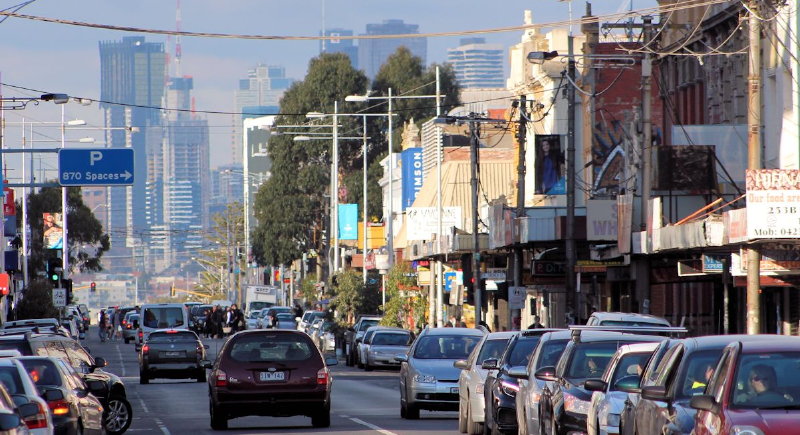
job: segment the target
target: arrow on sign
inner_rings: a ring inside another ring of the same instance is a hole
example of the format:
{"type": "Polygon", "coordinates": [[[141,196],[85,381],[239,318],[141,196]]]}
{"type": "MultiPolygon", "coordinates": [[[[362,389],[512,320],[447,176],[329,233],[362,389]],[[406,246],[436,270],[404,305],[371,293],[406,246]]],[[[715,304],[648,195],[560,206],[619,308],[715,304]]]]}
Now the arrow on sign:
{"type": "Polygon", "coordinates": [[[126,170],[125,172],[120,175],[126,180],[126,181],[132,177],[132,174],[126,170]]]}

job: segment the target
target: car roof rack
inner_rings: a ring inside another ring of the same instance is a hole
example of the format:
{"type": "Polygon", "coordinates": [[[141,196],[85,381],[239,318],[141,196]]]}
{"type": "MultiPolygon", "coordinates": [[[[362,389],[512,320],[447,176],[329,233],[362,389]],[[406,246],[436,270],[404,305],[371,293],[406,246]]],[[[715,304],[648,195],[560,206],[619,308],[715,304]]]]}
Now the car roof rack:
{"type": "Polygon", "coordinates": [[[581,334],[584,331],[596,331],[615,332],[644,335],[653,334],[667,334],[671,335],[688,334],[688,329],[684,327],[648,326],[621,326],[583,325],[571,325],[567,328],[571,331],[572,340],[576,342],[580,342],[581,334]]]}

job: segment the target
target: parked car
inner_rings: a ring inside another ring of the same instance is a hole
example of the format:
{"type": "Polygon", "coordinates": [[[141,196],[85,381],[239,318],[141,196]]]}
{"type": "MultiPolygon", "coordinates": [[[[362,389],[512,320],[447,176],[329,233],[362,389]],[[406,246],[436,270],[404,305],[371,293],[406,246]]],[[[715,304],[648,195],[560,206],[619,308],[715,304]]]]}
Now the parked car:
{"type": "MultiPolygon", "coordinates": [[[[366,366],[364,364],[367,358],[367,351],[370,345],[369,342],[371,341],[372,337],[378,330],[385,329],[400,329],[396,328],[376,325],[368,328],[365,332],[363,336],[357,344],[357,365],[359,368],[363,368],[366,366]]],[[[398,352],[391,356],[393,357],[398,353],[402,352],[398,352]]],[[[396,363],[399,365],[399,362],[396,363]]]]}
{"type": "Polygon", "coordinates": [[[800,419],[800,380],[797,376],[797,369],[800,365],[800,337],[770,336],[768,340],[754,341],[735,341],[726,347],[705,391],[690,398],[690,406],[696,410],[694,433],[698,435],[715,435],[720,433],[785,434],[797,432],[797,423],[800,419]]]}
{"type": "Polygon", "coordinates": [[[666,353],[651,375],[641,381],[641,395],[634,412],[634,433],[690,433],[694,427],[696,410],[689,406],[692,397],[703,393],[710,378],[726,346],[733,342],[745,342],[777,339],[781,336],[754,335],[721,335],[686,338],[681,340],[666,353]]]}
{"type": "Polygon", "coordinates": [[[62,318],[60,321],[61,326],[66,330],[71,338],[75,340],[78,340],[82,338],[85,338],[85,334],[80,331],[77,320],[73,317],[68,318],[62,318]]]}
{"type": "Polygon", "coordinates": [[[23,418],[23,421],[32,435],[48,435],[52,434],[54,429],[51,412],[46,401],[39,396],[39,391],[26,370],[21,363],[14,359],[7,358],[0,360],[0,382],[17,406],[27,403],[35,404],[37,411],[33,415],[23,418]]]}
{"type": "Polygon", "coordinates": [[[325,322],[324,318],[318,318],[314,319],[313,323],[307,328],[306,332],[315,344],[317,344],[318,348],[320,347],[319,339],[321,332],[321,327],[325,322]]]}
{"type": "Polygon", "coordinates": [[[671,325],[666,319],[652,315],[636,313],[616,312],[593,312],[587,321],[586,325],[593,326],[641,326],[670,327],[671,325]]]}
{"type": "Polygon", "coordinates": [[[310,416],[313,427],[328,427],[330,423],[330,396],[332,381],[328,366],[338,364],[336,357],[324,358],[306,334],[295,330],[256,330],[238,332],[226,341],[213,365],[207,362],[206,367],[211,369],[209,381],[211,427],[216,430],[227,429],[229,419],[248,415],[271,416],[284,416],[303,415],[310,416]]]}
{"type": "Polygon", "coordinates": [[[538,370],[544,367],[555,367],[572,336],[572,331],[566,330],[560,330],[546,333],[540,337],[539,342],[527,366],[524,370],[513,369],[508,371],[510,375],[518,378],[519,388],[516,398],[516,404],[518,424],[518,433],[522,435],[539,435],[545,433],[542,427],[542,422],[540,418],[540,400],[543,391],[551,381],[538,380],[535,375],[538,370]]]}
{"type": "Polygon", "coordinates": [[[323,353],[335,351],[335,336],[332,329],[336,323],[332,321],[321,319],[317,319],[308,333],[312,340],[323,353]]]}
{"type": "Polygon", "coordinates": [[[413,334],[407,330],[390,328],[392,329],[383,329],[375,331],[369,342],[365,352],[363,365],[366,371],[370,371],[377,367],[383,367],[398,368],[400,364],[395,357],[398,354],[406,354],[414,338],[413,334]]]}
{"type": "Polygon", "coordinates": [[[76,321],[80,332],[84,333],[88,332],[88,325],[84,322],[89,318],[84,319],[84,316],[76,305],[67,305],[64,309],[64,317],[66,318],[73,317],[76,321]]]}
{"type": "Polygon", "coordinates": [[[548,382],[542,392],[540,412],[539,416],[543,423],[545,433],[555,435],[586,432],[587,419],[591,395],[584,387],[584,382],[588,379],[601,377],[616,350],[622,345],[646,342],[659,342],[667,338],[659,336],[629,334],[620,332],[602,331],[573,331],[573,339],[569,342],[555,367],[543,367],[536,372],[536,378],[548,382]]]}
{"type": "Polygon", "coordinates": [[[99,399],[104,411],[103,418],[103,424],[107,434],[116,435],[126,432],[132,421],[132,408],[126,397],[126,391],[125,386],[118,376],[103,370],[107,363],[102,357],[93,357],[76,341],[64,335],[56,333],[30,333],[0,336],[0,350],[16,350],[26,356],[49,356],[61,359],[72,367],[76,371],[86,384],[90,392],[99,399]]]}
{"type": "Polygon", "coordinates": [[[643,343],[621,346],[613,356],[602,378],[586,380],[584,386],[587,391],[593,391],[587,419],[587,429],[588,435],[608,434],[616,434],[620,432],[620,417],[631,388],[638,388],[643,370],[659,343],[643,343]]]}
{"type": "Polygon", "coordinates": [[[513,331],[487,333],[475,347],[467,359],[454,362],[453,366],[461,370],[459,377],[459,432],[472,435],[483,434],[483,425],[485,413],[484,386],[488,370],[482,367],[482,362],[487,360],[500,358],[507,345],[510,338],[517,334],[513,331]]]}
{"type": "Polygon", "coordinates": [[[348,329],[347,333],[345,335],[346,365],[351,366],[358,364],[358,345],[368,328],[377,325],[380,321],[382,317],[380,316],[361,316],[353,327],[348,329]]]}
{"type": "Polygon", "coordinates": [[[0,333],[6,334],[10,333],[17,333],[31,331],[37,328],[43,331],[57,332],[66,335],[70,334],[69,330],[64,329],[59,320],[55,318],[42,318],[38,319],[30,319],[5,322],[0,328],[0,333]]]}
{"type": "Polygon", "coordinates": [[[510,339],[508,345],[499,359],[490,359],[483,361],[482,368],[488,369],[484,390],[485,411],[484,426],[489,433],[500,433],[517,432],[516,395],[519,391],[518,379],[510,375],[509,371],[513,369],[521,370],[526,367],[542,335],[553,330],[549,329],[531,329],[519,332],[510,339]]]}
{"type": "Polygon", "coordinates": [[[200,382],[206,382],[206,373],[203,367],[208,346],[203,344],[194,331],[169,329],[152,331],[139,352],[139,375],[141,384],[148,384],[150,379],[161,378],[193,378],[200,382]]]}
{"type": "Polygon", "coordinates": [[[29,403],[21,405],[17,405],[6,391],[7,390],[0,384],[0,434],[5,435],[26,435],[31,434],[23,419],[32,417],[38,412],[38,408],[35,404],[29,403]]]}
{"type": "Polygon", "coordinates": [[[125,321],[125,325],[122,329],[122,338],[126,344],[130,342],[135,340],[137,331],[139,326],[139,316],[138,312],[133,311],[126,313],[125,321]]]}
{"type": "Polygon", "coordinates": [[[426,328],[419,335],[407,353],[397,355],[397,359],[401,362],[400,377],[400,413],[402,418],[419,419],[420,409],[433,410],[457,410],[459,405],[459,391],[458,380],[460,370],[452,366],[456,361],[466,359],[483,336],[485,331],[469,328],[426,328]]]}
{"type": "Polygon", "coordinates": [[[84,326],[84,331],[87,333],[91,322],[91,315],[89,310],[86,304],[78,304],[77,307],[81,315],[84,326]]]}
{"type": "Polygon", "coordinates": [[[188,315],[188,311],[182,303],[174,303],[170,304],[146,304],[141,307],[140,312],[139,327],[137,331],[135,351],[139,351],[143,343],[147,340],[147,336],[153,331],[161,329],[188,329],[189,325],[188,315]]]}
{"type": "Polygon", "coordinates": [[[103,407],[99,399],[91,393],[88,386],[74,369],[64,361],[56,357],[33,356],[16,358],[26,372],[26,376],[33,380],[36,389],[41,392],[42,397],[46,402],[45,407],[52,415],[52,423],[55,429],[46,433],[54,433],[67,435],[88,434],[104,434],[103,419],[103,407]]]}
{"type": "Polygon", "coordinates": [[[296,330],[297,324],[294,314],[290,312],[286,313],[277,313],[274,317],[274,327],[277,329],[289,329],[296,330]]]}
{"type": "Polygon", "coordinates": [[[325,317],[325,312],[313,310],[309,310],[304,312],[299,323],[298,324],[297,329],[304,332],[308,333],[311,325],[313,324],[316,319],[323,318],[325,317]]]}

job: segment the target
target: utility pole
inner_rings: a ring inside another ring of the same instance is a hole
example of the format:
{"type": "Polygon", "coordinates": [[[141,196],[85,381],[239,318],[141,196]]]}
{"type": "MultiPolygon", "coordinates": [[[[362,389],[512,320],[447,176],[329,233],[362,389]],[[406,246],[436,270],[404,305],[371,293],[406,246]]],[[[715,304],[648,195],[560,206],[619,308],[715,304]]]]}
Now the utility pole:
{"type": "MultiPolygon", "coordinates": [[[[652,66],[650,54],[645,52],[642,62],[642,123],[643,133],[642,154],[643,158],[642,191],[642,204],[641,229],[647,232],[647,224],[652,212],[649,201],[651,196],[653,171],[652,164],[652,119],[651,86],[652,66]]],[[[650,299],[650,258],[646,254],[640,261],[636,276],[637,285],[642,292],[637,292],[641,297],[639,312],[649,313],[649,303],[646,311],[643,301],[650,299]]],[[[643,42],[646,46],[652,40],[652,16],[642,16],[643,42]]]]}
{"type": "MultiPolygon", "coordinates": [[[[521,94],[519,104],[518,153],[516,215],[517,219],[521,218],[525,216],[525,177],[526,173],[525,158],[527,130],[527,116],[526,112],[527,106],[526,96],[521,94]]],[[[522,287],[523,259],[523,253],[521,244],[516,244],[513,251],[514,257],[514,275],[513,280],[515,291],[522,287]]],[[[521,311],[511,307],[512,291],[508,291],[508,318],[509,330],[513,330],[513,322],[514,318],[521,318],[521,311]]]]}
{"type": "Polygon", "coordinates": [[[575,214],[575,85],[574,87],[576,68],[574,58],[574,40],[571,30],[568,37],[568,61],[567,72],[570,84],[567,89],[568,106],[567,159],[567,173],[566,188],[567,204],[565,250],[567,263],[565,272],[566,276],[565,282],[567,323],[576,322],[580,314],[579,311],[575,280],[576,254],[574,230],[575,214]]]}
{"type": "Polygon", "coordinates": [[[472,212],[472,226],[473,244],[472,269],[475,309],[475,323],[476,327],[482,323],[482,312],[483,294],[480,265],[480,252],[478,226],[478,221],[479,217],[478,210],[478,168],[479,162],[478,157],[479,137],[478,124],[474,119],[469,121],[470,133],[470,158],[471,178],[470,182],[471,186],[472,212]]]}
{"type": "MultiPolygon", "coordinates": [[[[761,132],[761,68],[760,45],[760,22],[756,14],[751,12],[748,19],[749,29],[748,95],[748,169],[757,170],[762,168],[761,132]]],[[[758,245],[750,245],[747,250],[747,286],[746,290],[747,322],[747,334],[757,334],[761,333],[760,322],[760,269],[761,253],[758,245]]],[[[751,0],[749,6],[752,11],[757,11],[759,2],[755,0],[751,0]]]]}

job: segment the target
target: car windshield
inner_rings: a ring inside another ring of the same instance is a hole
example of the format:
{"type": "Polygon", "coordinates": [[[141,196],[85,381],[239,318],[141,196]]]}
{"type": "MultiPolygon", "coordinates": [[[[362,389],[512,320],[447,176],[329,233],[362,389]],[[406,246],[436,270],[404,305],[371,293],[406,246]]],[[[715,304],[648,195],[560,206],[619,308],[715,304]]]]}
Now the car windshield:
{"type": "Polygon", "coordinates": [[[256,319],[259,317],[260,313],[259,311],[253,311],[255,312],[251,312],[248,317],[250,319],[256,319]]]}
{"type": "Polygon", "coordinates": [[[543,367],[555,367],[563,352],[569,340],[549,340],[542,344],[534,370],[537,370],[543,367]]]}
{"type": "Polygon", "coordinates": [[[30,359],[26,358],[19,360],[30,376],[34,383],[38,386],[62,386],[62,379],[54,362],[47,359],[30,359]]]}
{"type": "Polygon", "coordinates": [[[268,308],[274,305],[273,303],[264,301],[254,301],[249,303],[249,307],[251,311],[258,311],[265,308],[268,308]]]}
{"type": "Polygon", "coordinates": [[[376,333],[372,340],[371,344],[374,345],[397,346],[409,346],[412,340],[410,333],[390,333],[385,332],[381,333],[376,333]]]}
{"type": "Polygon", "coordinates": [[[300,361],[309,360],[313,356],[312,348],[313,344],[295,334],[249,334],[236,338],[230,346],[229,357],[238,362],[279,362],[300,361]]]}
{"type": "Polygon", "coordinates": [[[9,395],[21,394],[25,394],[17,368],[12,366],[0,367],[0,381],[7,391],[9,395]]]}
{"type": "Polygon", "coordinates": [[[360,325],[359,330],[360,331],[365,331],[370,327],[378,325],[379,321],[379,320],[375,319],[371,319],[369,320],[363,320],[360,325]]]}
{"type": "Polygon", "coordinates": [[[540,339],[540,336],[532,336],[526,337],[524,336],[517,339],[515,342],[508,359],[508,364],[513,367],[520,366],[527,366],[528,362],[540,339]]]}
{"type": "Polygon", "coordinates": [[[292,323],[295,319],[295,317],[290,313],[279,313],[277,316],[278,320],[281,321],[292,321],[292,323]]]}
{"type": "Polygon", "coordinates": [[[743,354],[740,359],[736,377],[737,379],[736,386],[733,390],[732,406],[736,408],[761,409],[795,407],[800,406],[800,380],[796,376],[797,371],[800,367],[800,352],[772,352],[767,354],[743,354]]]}
{"type": "Polygon", "coordinates": [[[315,319],[319,318],[324,317],[324,312],[315,311],[313,312],[309,312],[305,313],[303,318],[302,320],[307,323],[313,323],[315,319]]]}
{"type": "Polygon", "coordinates": [[[676,399],[686,399],[690,398],[694,395],[703,394],[706,386],[722,354],[722,349],[709,350],[694,352],[686,356],[686,361],[681,372],[677,376],[676,383],[681,386],[676,393],[676,399]]]}
{"type": "Polygon", "coordinates": [[[144,309],[144,317],[143,326],[150,328],[167,328],[184,326],[183,313],[183,309],[179,307],[149,307],[144,309]]]}
{"type": "Polygon", "coordinates": [[[611,382],[612,390],[617,390],[614,386],[621,380],[627,381],[634,378],[636,379],[640,379],[645,366],[647,363],[652,353],[648,352],[643,353],[630,353],[622,356],[617,364],[616,369],[611,382]]]}
{"type": "Polygon", "coordinates": [[[508,344],[509,338],[505,338],[501,339],[487,339],[482,346],[475,364],[480,366],[486,359],[499,359],[508,344]]]}
{"type": "Polygon", "coordinates": [[[415,349],[414,357],[420,359],[466,359],[481,337],[475,336],[426,336],[421,338],[415,349]]]}
{"type": "Polygon", "coordinates": [[[613,341],[611,342],[604,342],[582,343],[577,344],[567,368],[565,377],[574,383],[578,383],[588,378],[600,378],[605,370],[607,365],[621,343],[613,341]]]}
{"type": "Polygon", "coordinates": [[[609,320],[599,322],[601,326],[622,326],[645,327],[664,327],[669,325],[662,323],[650,322],[637,320],[637,321],[610,320],[609,320]]]}
{"type": "Polygon", "coordinates": [[[195,342],[199,339],[195,334],[190,331],[176,331],[172,332],[155,332],[150,334],[148,339],[148,343],[169,342],[195,342]]]}

